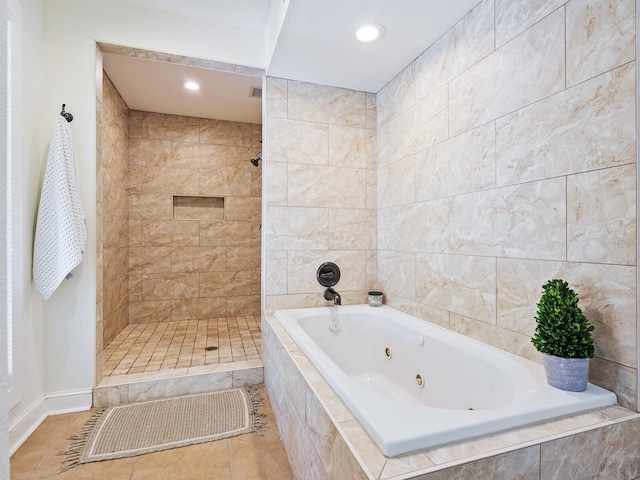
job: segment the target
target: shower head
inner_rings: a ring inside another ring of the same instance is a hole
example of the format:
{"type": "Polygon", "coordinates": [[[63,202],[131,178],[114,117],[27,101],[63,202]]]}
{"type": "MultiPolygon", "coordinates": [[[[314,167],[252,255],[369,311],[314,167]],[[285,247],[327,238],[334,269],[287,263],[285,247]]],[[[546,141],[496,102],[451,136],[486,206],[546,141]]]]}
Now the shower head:
{"type": "Polygon", "coordinates": [[[251,163],[256,167],[260,166],[259,165],[259,161],[261,160],[262,152],[260,152],[256,157],[256,158],[250,160],[251,163]]]}

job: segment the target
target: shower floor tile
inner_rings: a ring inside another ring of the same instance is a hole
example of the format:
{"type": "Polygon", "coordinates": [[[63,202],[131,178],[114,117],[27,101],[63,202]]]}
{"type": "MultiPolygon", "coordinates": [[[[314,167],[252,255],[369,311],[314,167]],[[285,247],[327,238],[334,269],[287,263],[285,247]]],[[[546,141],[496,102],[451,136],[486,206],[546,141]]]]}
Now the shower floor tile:
{"type": "Polygon", "coordinates": [[[103,377],[128,374],[154,372],[158,371],[260,359],[261,343],[260,321],[253,316],[239,316],[222,318],[138,324],[129,324],[103,350],[103,377]]]}

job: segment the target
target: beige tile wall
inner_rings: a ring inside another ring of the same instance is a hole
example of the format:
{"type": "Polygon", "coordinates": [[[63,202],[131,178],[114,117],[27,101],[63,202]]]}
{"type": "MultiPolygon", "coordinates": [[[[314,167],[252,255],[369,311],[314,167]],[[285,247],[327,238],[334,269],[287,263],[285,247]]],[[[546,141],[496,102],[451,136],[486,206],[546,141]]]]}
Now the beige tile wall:
{"type": "Polygon", "coordinates": [[[262,165],[257,169],[249,161],[261,151],[261,125],[133,111],[129,115],[129,188],[128,259],[129,275],[129,322],[137,323],[259,314],[260,309],[260,249],[262,165]]]}
{"type": "MultiPolygon", "coordinates": [[[[592,363],[591,380],[616,392],[621,404],[637,408],[636,295],[636,155],[635,2],[631,0],[512,1],[485,0],[378,93],[378,268],[380,284],[393,306],[529,358],[539,359],[529,340],[535,326],[534,315],[542,284],[552,277],[564,277],[579,294],[582,309],[595,326],[596,357],[592,363]]],[[[318,242],[317,235],[302,238],[318,242]]]]}
{"type": "Polygon", "coordinates": [[[318,306],[327,304],[322,295],[323,288],[316,280],[316,270],[324,262],[335,262],[341,269],[341,279],[335,288],[341,295],[344,303],[364,303],[368,288],[376,288],[376,98],[374,94],[276,78],[267,78],[266,98],[265,177],[265,304],[268,312],[280,308],[318,306]]]}
{"type": "Polygon", "coordinates": [[[127,127],[129,110],[107,75],[102,71],[101,99],[97,103],[98,122],[97,185],[98,233],[98,273],[99,277],[98,286],[98,351],[102,352],[102,346],[107,344],[128,324],[129,312],[127,303],[129,286],[128,281],[128,218],[127,165],[128,139],[127,127]]]}

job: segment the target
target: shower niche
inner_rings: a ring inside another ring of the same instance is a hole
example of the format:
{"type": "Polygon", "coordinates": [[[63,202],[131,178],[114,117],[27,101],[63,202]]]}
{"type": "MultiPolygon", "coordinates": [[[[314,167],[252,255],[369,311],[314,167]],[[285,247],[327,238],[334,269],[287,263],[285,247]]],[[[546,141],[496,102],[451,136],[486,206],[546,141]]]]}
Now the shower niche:
{"type": "Polygon", "coordinates": [[[187,196],[173,195],[173,220],[224,220],[224,197],[196,196],[187,196]]]}

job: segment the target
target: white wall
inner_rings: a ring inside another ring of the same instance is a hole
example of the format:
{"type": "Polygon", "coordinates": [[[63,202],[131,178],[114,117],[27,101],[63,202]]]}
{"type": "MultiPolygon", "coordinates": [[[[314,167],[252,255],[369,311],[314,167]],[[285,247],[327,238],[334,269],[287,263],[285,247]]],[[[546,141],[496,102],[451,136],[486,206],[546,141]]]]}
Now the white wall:
{"type": "Polygon", "coordinates": [[[40,399],[70,392],[85,391],[94,387],[96,254],[95,239],[95,172],[95,41],[99,41],[210,59],[235,64],[264,68],[264,40],[261,32],[239,27],[208,22],[195,18],[181,17],[99,0],[20,0],[23,6],[24,28],[24,116],[22,120],[25,172],[23,205],[24,219],[20,226],[26,243],[24,256],[20,260],[25,276],[23,331],[24,373],[25,383],[21,402],[11,412],[12,421],[20,418],[40,399]],[[32,241],[40,189],[53,122],[63,102],[75,117],[72,123],[83,203],[87,219],[88,241],[83,261],[69,281],[64,281],[48,301],[42,302],[36,294],[31,281],[31,263],[32,241]]]}

